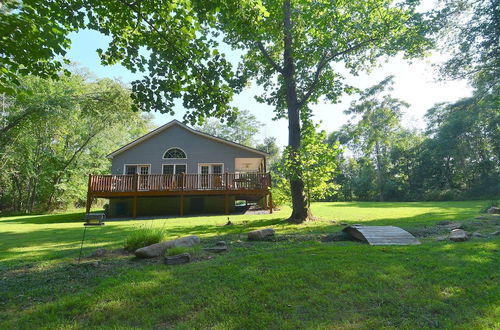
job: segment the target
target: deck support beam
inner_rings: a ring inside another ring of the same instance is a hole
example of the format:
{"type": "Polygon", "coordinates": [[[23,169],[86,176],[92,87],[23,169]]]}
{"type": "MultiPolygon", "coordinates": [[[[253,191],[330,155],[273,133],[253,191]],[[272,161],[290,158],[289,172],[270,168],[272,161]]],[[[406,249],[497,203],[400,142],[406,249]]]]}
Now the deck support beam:
{"type": "Polygon", "coordinates": [[[180,203],[179,208],[180,206],[179,212],[180,216],[183,216],[184,214],[184,194],[181,194],[180,197],[180,203]]]}
{"type": "Polygon", "coordinates": [[[272,194],[270,190],[269,193],[269,206],[270,214],[274,213],[273,212],[274,204],[273,206],[272,194]]]}
{"type": "Polygon", "coordinates": [[[229,206],[228,196],[227,192],[224,196],[224,202],[225,210],[225,214],[229,214],[229,206]]]}
{"type": "Polygon", "coordinates": [[[135,195],[133,197],[133,202],[132,217],[135,218],[137,217],[137,205],[138,197],[139,196],[135,195]]]}

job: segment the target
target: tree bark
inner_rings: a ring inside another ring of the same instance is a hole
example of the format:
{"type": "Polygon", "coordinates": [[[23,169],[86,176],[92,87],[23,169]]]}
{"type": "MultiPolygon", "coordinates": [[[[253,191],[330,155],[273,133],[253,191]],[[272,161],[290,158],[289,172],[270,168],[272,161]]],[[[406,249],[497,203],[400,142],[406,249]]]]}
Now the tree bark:
{"type": "Polygon", "coordinates": [[[384,184],[383,180],[382,167],[382,161],[381,157],[379,141],[376,141],[375,145],[376,163],[377,176],[379,195],[379,201],[382,202],[384,201],[383,188],[384,184]]]}
{"type": "MultiPolygon", "coordinates": [[[[286,91],[286,98],[289,127],[289,137],[290,157],[292,157],[292,162],[299,162],[298,154],[301,143],[300,118],[300,106],[298,101],[295,74],[295,68],[293,56],[292,31],[291,8],[290,0],[285,0],[283,4],[284,22],[284,46],[283,69],[282,75],[284,80],[286,91]]],[[[288,221],[295,223],[301,223],[313,217],[312,216],[306,198],[304,191],[304,183],[302,179],[302,171],[299,163],[297,165],[290,181],[291,194],[292,200],[292,213],[288,221]]]]}

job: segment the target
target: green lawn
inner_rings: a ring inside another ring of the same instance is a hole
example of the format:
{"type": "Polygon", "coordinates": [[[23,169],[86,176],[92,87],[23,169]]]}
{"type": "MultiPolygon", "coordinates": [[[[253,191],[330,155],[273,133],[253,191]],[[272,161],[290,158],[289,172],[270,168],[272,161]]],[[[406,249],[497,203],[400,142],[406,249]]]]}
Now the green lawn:
{"type": "MultiPolygon", "coordinates": [[[[400,247],[373,247],[357,242],[321,242],[323,235],[340,231],[343,227],[339,223],[382,225],[397,225],[409,230],[431,226],[442,220],[462,221],[472,228],[479,220],[472,220],[488,203],[479,201],[461,202],[375,203],[313,203],[313,213],[322,219],[302,225],[287,225],[282,220],[289,214],[289,209],[266,215],[230,215],[233,226],[220,226],[227,221],[227,216],[208,216],[107,222],[105,227],[88,229],[84,251],[86,255],[98,247],[121,248],[127,234],[139,226],[156,226],[165,228],[170,238],[194,234],[202,237],[202,244],[208,246],[218,239],[225,239],[229,244],[229,252],[211,259],[180,266],[166,266],[155,260],[140,261],[128,256],[102,259],[98,264],[85,260],[80,266],[76,262],[83,230],[81,213],[0,218],[0,328],[211,328],[439,328],[486,329],[500,328],[500,236],[472,240],[464,243],[439,242],[432,238],[421,238],[423,245],[400,247]],[[270,226],[277,230],[279,241],[248,243],[245,233],[251,229],[270,226]]],[[[498,220],[489,221],[488,233],[500,224],[498,220]]]]}

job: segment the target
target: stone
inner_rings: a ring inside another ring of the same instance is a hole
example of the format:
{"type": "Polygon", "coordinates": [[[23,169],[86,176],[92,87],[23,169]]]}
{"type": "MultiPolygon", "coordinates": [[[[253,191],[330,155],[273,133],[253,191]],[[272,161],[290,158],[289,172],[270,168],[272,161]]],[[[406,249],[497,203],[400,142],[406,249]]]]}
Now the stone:
{"type": "Polygon", "coordinates": [[[151,258],[155,257],[162,256],[167,249],[177,247],[190,247],[196,245],[200,243],[200,237],[192,235],[194,236],[188,236],[180,238],[174,240],[166,241],[147,246],[136,250],[135,253],[136,257],[141,258],[151,258]]]}
{"type": "Polygon", "coordinates": [[[445,221],[439,221],[437,224],[437,225],[444,226],[452,224],[450,221],[449,221],[443,220],[445,221]]]}
{"type": "Polygon", "coordinates": [[[488,215],[489,214],[500,214],[500,207],[493,206],[491,207],[487,210],[488,215]]]}
{"type": "Polygon", "coordinates": [[[99,258],[105,256],[107,252],[107,250],[103,248],[97,248],[93,253],[89,255],[89,258],[99,258]]]}
{"type": "Polygon", "coordinates": [[[165,257],[165,261],[164,259],[165,264],[170,265],[176,265],[180,264],[189,263],[191,260],[191,255],[188,253],[183,253],[178,255],[165,257]]]}
{"type": "Polygon", "coordinates": [[[464,225],[460,222],[451,222],[451,223],[447,225],[443,225],[443,227],[449,230],[459,229],[463,227],[461,226],[464,225]]]}
{"type": "Polygon", "coordinates": [[[223,247],[227,246],[226,242],[224,241],[218,241],[215,245],[218,247],[223,247]]]}
{"type": "Polygon", "coordinates": [[[344,226],[348,226],[348,223],[342,222],[340,222],[340,225],[344,226]]]}
{"type": "Polygon", "coordinates": [[[491,233],[492,236],[496,236],[500,235],[500,231],[496,231],[491,233]]]}
{"type": "Polygon", "coordinates": [[[486,236],[480,233],[476,232],[475,231],[472,235],[472,238],[485,238],[486,236]]]}
{"type": "Polygon", "coordinates": [[[216,253],[226,252],[228,250],[227,246],[215,246],[217,247],[207,248],[202,249],[207,252],[216,253]]]}
{"type": "Polygon", "coordinates": [[[444,241],[448,238],[445,236],[438,236],[436,239],[436,241],[444,241]]]}
{"type": "Polygon", "coordinates": [[[467,235],[465,231],[461,229],[454,229],[450,232],[449,237],[449,239],[456,242],[466,241],[468,239],[467,235]]]}
{"type": "Polygon", "coordinates": [[[273,228],[267,228],[263,229],[257,230],[252,231],[247,234],[248,238],[248,240],[260,240],[274,236],[275,232],[273,228]]]}

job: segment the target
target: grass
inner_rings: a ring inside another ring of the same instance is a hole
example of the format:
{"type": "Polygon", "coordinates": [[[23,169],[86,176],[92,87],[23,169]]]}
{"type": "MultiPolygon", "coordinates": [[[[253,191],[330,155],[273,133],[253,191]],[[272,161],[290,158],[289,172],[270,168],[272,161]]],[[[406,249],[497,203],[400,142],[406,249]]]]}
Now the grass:
{"type": "MultiPolygon", "coordinates": [[[[313,203],[313,213],[322,220],[300,225],[289,225],[282,222],[290,210],[286,208],[271,215],[230,215],[233,226],[222,226],[227,220],[227,216],[210,216],[107,222],[105,226],[88,230],[84,251],[86,255],[99,247],[122,248],[128,235],[142,226],[165,230],[167,239],[188,235],[201,235],[203,246],[212,246],[217,240],[226,240],[230,251],[198,262],[177,266],[166,266],[155,260],[138,261],[128,256],[105,258],[97,262],[76,263],[83,227],[81,213],[0,218],[0,328],[249,328],[434,328],[491,329],[500,327],[500,236],[457,243],[424,238],[420,246],[374,247],[354,242],[321,242],[317,237],[343,229],[339,223],[378,225],[397,225],[409,230],[433,226],[439,221],[465,221],[477,215],[488,202],[466,201],[460,202],[385,203],[313,203]],[[275,242],[247,242],[244,234],[254,228],[274,227],[281,239],[275,242]]],[[[474,221],[466,224],[474,229],[474,221]]]]}
{"type": "Polygon", "coordinates": [[[125,240],[125,250],[132,252],[142,247],[148,246],[163,241],[166,235],[165,229],[150,226],[148,227],[142,226],[128,234],[125,240]]]}

